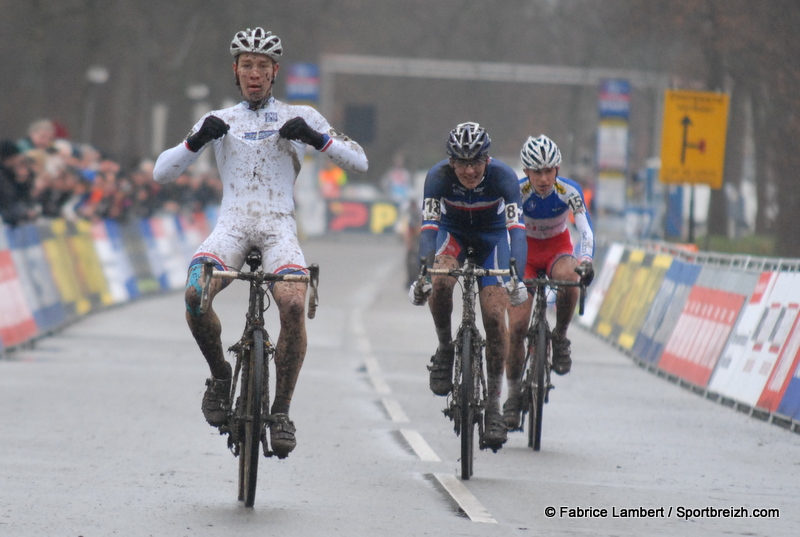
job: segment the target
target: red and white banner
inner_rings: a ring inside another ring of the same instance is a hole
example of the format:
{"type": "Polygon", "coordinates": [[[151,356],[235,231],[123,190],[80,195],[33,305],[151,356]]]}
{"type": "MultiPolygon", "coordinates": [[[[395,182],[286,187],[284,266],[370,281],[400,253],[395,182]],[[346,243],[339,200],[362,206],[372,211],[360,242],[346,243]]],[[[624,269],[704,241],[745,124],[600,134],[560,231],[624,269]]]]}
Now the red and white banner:
{"type": "Polygon", "coordinates": [[[744,295],[698,286],[694,286],[691,291],[683,310],[667,343],[658,365],[662,369],[699,386],[705,387],[727,342],[745,299],[744,295]]]}
{"type": "MultiPolygon", "coordinates": [[[[0,303],[0,348],[16,345],[29,339],[36,335],[37,327],[31,309],[28,305],[26,297],[20,281],[10,252],[7,248],[3,237],[0,247],[0,295],[2,299],[0,303]]],[[[4,231],[0,226],[0,232],[4,235],[4,231]]]]}
{"type": "Polygon", "coordinates": [[[725,353],[725,359],[715,373],[709,388],[716,392],[751,406],[760,406],[776,408],[794,370],[792,366],[795,362],[798,344],[796,330],[800,302],[800,273],[764,273],[754,294],[735,330],[735,335],[725,353]]]}

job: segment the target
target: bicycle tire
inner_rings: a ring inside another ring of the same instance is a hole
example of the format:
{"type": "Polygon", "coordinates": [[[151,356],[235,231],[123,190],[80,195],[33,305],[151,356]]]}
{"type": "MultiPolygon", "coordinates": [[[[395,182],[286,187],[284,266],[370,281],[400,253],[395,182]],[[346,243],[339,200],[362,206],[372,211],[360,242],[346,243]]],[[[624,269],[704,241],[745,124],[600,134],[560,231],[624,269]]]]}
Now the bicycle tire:
{"type": "Polygon", "coordinates": [[[539,451],[541,447],[543,412],[544,405],[547,392],[546,377],[548,342],[548,330],[545,322],[539,321],[535,328],[535,344],[534,355],[530,361],[531,394],[528,430],[528,445],[535,451],[539,451]]]}
{"type": "Polygon", "coordinates": [[[461,364],[461,377],[458,397],[461,429],[460,433],[461,439],[461,479],[469,480],[473,472],[474,438],[475,421],[474,416],[474,408],[475,383],[473,363],[472,334],[471,330],[465,329],[462,334],[460,354],[461,364]]]}
{"type": "Polygon", "coordinates": [[[264,373],[264,346],[263,333],[259,330],[254,330],[249,359],[247,381],[243,386],[242,397],[244,429],[244,434],[240,440],[239,491],[239,500],[244,502],[245,507],[252,507],[255,500],[262,425],[262,385],[264,373]]]}

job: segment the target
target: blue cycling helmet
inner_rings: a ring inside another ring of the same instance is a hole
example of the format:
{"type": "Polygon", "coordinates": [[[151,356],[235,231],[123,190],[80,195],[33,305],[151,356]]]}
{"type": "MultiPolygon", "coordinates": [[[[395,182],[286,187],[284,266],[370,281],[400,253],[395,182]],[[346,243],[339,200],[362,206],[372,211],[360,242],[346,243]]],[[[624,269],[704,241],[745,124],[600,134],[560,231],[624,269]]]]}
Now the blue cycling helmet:
{"type": "Polygon", "coordinates": [[[491,141],[485,129],[477,123],[471,122],[458,124],[449,134],[447,144],[447,154],[452,158],[469,160],[486,156],[490,147],[491,141]]]}

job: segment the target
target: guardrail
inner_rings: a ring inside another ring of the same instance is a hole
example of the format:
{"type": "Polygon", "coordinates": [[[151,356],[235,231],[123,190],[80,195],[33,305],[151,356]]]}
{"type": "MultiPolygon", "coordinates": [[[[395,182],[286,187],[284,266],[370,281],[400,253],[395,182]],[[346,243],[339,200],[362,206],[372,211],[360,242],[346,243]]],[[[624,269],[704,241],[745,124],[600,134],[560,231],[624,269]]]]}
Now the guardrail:
{"type": "Polygon", "coordinates": [[[188,214],[165,214],[145,219],[133,219],[122,223],[114,220],[85,221],[47,220],[15,227],[0,226],[0,353],[25,344],[59,329],[85,315],[103,308],[128,302],[142,296],[184,287],[188,263],[196,249],[213,227],[217,209],[212,207],[203,212],[188,214]]]}
{"type": "Polygon", "coordinates": [[[584,316],[577,320],[580,324],[632,357],[639,365],[708,399],[800,433],[800,274],[800,260],[767,258],[699,252],[654,242],[634,244],[612,243],[598,249],[598,275],[590,289],[584,316]]]}

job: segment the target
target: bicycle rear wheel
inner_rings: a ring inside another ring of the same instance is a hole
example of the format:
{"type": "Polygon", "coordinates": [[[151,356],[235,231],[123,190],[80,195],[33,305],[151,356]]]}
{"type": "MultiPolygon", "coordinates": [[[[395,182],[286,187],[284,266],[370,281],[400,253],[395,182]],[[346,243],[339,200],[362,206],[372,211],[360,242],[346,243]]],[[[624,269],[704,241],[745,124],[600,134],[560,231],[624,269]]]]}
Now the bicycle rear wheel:
{"type": "Polygon", "coordinates": [[[263,334],[260,330],[254,330],[253,335],[253,342],[251,347],[246,382],[242,384],[241,401],[243,408],[240,417],[243,421],[243,434],[240,438],[239,461],[239,500],[244,502],[246,507],[252,507],[255,499],[262,424],[262,385],[264,374],[265,360],[263,334]]]}
{"type": "Polygon", "coordinates": [[[528,428],[528,446],[539,452],[541,445],[543,410],[548,387],[547,382],[546,369],[548,357],[548,331],[546,323],[538,322],[535,328],[535,337],[534,344],[529,347],[529,353],[534,353],[529,358],[529,378],[531,383],[530,398],[530,410],[528,414],[529,421],[528,428]]]}
{"type": "Polygon", "coordinates": [[[467,328],[462,334],[460,354],[461,365],[460,370],[461,376],[459,387],[458,399],[460,416],[461,458],[461,478],[465,480],[469,479],[473,472],[473,458],[475,421],[474,416],[475,407],[474,407],[475,383],[473,361],[472,334],[467,328]]]}

